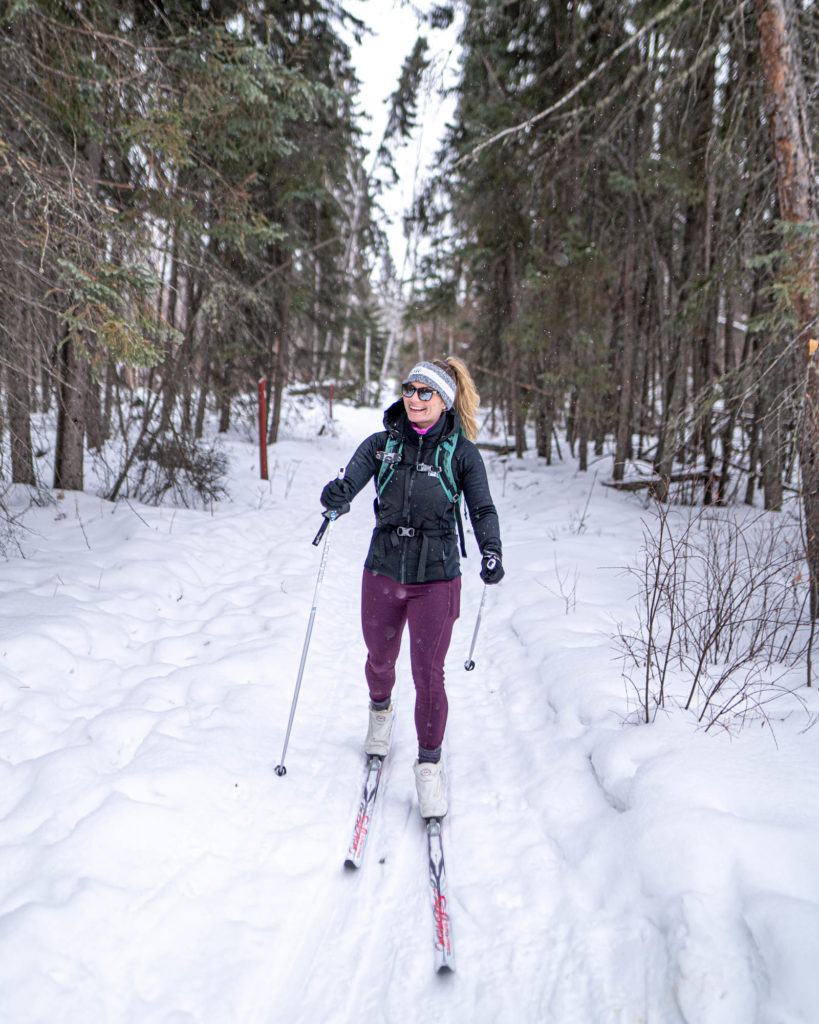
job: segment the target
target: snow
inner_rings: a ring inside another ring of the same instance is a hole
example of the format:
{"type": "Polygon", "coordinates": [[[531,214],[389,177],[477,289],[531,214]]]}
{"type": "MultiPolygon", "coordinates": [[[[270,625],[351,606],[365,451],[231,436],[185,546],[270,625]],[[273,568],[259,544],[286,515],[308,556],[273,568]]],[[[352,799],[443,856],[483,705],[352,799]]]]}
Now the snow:
{"type": "Polygon", "coordinates": [[[155,508],[72,493],[25,514],[20,546],[3,566],[0,632],[0,1019],[18,1024],[290,1022],[553,1022],[557,1024],[809,1024],[819,1004],[819,765],[813,688],[769,707],[770,722],[706,732],[681,711],[639,726],[612,639],[620,623],[633,624],[632,580],[622,571],[641,545],[642,501],[601,487],[608,466],[582,475],[573,464],[485,455],[504,535],[506,580],[488,591],[471,674],[463,671],[482,591],[473,537],[465,570],[462,610],[447,664],[450,716],[444,755],[452,809],[444,827],[457,972],[443,977],[432,972],[432,918],[425,882],[425,833],[416,809],[411,766],[415,753],[408,657],[401,654],[393,746],[363,867],[353,874],[342,867],[364,771],[366,704],[358,613],[359,578],[371,527],[371,501],[364,494],[330,532],[328,558],[283,779],[276,776],[321,555],[310,543],[320,522],[317,495],[367,433],[380,426],[380,412],[341,407],[329,436],[305,415],[270,452],[271,481],[259,481],[256,450],[238,433],[228,439],[231,496],[207,511],[155,508]]]}

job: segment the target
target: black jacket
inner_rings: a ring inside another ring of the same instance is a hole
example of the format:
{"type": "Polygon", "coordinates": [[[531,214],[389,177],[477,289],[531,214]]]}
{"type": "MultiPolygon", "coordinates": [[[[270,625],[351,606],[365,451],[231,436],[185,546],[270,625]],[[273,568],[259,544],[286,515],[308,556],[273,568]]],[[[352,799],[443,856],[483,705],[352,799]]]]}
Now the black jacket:
{"type": "MultiPolygon", "coordinates": [[[[415,583],[453,579],[460,575],[459,542],[453,505],[448,499],[440,480],[424,470],[435,463],[435,447],[460,430],[460,420],[453,410],[446,411],[426,435],[418,435],[412,427],[400,399],[385,412],[384,423],[386,429],[370,436],[360,445],[346,468],[344,479],[327,484],[335,498],[350,502],[380,470],[382,463],[376,454],[384,451],[390,436],[403,443],[400,461],[375,502],[376,523],[365,564],[366,568],[402,583],[415,583]]],[[[477,447],[462,434],[458,438],[452,460],[452,473],[459,492],[463,493],[481,553],[502,553],[498,517],[490,494],[485,467],[477,447]]]]}

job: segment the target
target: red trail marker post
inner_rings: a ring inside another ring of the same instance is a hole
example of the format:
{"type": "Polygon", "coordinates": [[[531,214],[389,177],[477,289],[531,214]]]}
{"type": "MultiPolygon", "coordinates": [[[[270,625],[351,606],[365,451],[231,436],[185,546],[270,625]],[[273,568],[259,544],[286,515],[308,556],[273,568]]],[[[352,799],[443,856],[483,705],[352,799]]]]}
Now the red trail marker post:
{"type": "Polygon", "coordinates": [[[267,391],[265,377],[258,380],[258,415],[259,437],[260,465],[260,477],[263,481],[268,479],[267,450],[267,391]]]}

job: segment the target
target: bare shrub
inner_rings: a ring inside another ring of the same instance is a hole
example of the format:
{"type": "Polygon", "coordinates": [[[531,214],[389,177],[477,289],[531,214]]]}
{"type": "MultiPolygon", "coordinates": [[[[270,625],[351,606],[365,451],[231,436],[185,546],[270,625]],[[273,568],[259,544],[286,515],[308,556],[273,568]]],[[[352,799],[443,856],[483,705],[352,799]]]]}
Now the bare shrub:
{"type": "Polygon", "coordinates": [[[100,492],[111,502],[123,497],[134,498],[148,504],[172,503],[184,507],[207,507],[227,493],[224,483],[228,465],[227,457],[218,441],[197,438],[192,430],[184,429],[178,422],[163,423],[159,410],[161,392],[141,391],[132,392],[128,401],[120,400],[116,403],[117,418],[111,425],[111,435],[102,449],[89,453],[100,492]]]}
{"type": "Polygon", "coordinates": [[[9,483],[0,479],[0,558],[5,559],[15,555],[26,556],[21,540],[30,532],[26,524],[27,513],[33,508],[45,508],[56,504],[55,492],[39,485],[9,483]]]}
{"type": "Polygon", "coordinates": [[[6,559],[14,548],[19,553],[23,553],[20,545],[19,536],[22,528],[19,514],[14,514],[5,502],[5,492],[0,498],[0,557],[6,559]]]}
{"type": "Polygon", "coordinates": [[[576,565],[573,574],[567,569],[562,572],[557,561],[557,554],[554,558],[554,572],[558,587],[557,591],[545,584],[541,584],[549,593],[563,601],[565,615],[576,612],[576,595],[578,579],[578,570],[576,565]]]}
{"type": "Polygon", "coordinates": [[[685,514],[658,503],[652,519],[643,523],[642,560],[624,570],[639,582],[636,598],[638,628],[632,635],[620,629],[617,640],[625,659],[624,675],[638,697],[641,718],[648,723],[671,701],[693,713],[706,728],[757,713],[765,715],[768,703],[789,690],[780,683],[787,672],[808,659],[811,643],[807,586],[799,524],[787,520],[781,513],[756,513],[745,517],[726,509],[707,508],[685,514]]]}
{"type": "Polygon", "coordinates": [[[169,431],[165,434],[152,438],[137,452],[137,466],[130,489],[133,496],[148,504],[158,504],[168,498],[172,503],[187,507],[206,506],[226,494],[223,481],[227,470],[227,456],[216,443],[203,441],[186,434],[169,431]]]}

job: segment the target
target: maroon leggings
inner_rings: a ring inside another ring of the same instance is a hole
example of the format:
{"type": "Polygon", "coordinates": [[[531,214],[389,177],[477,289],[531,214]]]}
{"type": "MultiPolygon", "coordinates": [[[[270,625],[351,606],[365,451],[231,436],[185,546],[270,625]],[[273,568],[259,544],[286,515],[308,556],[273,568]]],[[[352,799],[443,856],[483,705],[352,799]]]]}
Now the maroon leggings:
{"type": "Polygon", "coordinates": [[[460,613],[461,578],[418,584],[400,584],[390,578],[364,569],[362,585],[362,624],[364,640],[368,650],[365,673],[372,702],[383,702],[391,696],[395,681],[395,668],[405,624],[409,622],[411,665],[416,694],[415,719],[419,747],[432,751],[441,746],[446,723],[448,706],[444,685],[444,663],[450,642],[453,626],[460,613]]]}

